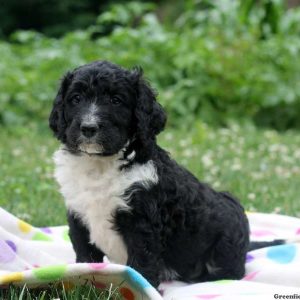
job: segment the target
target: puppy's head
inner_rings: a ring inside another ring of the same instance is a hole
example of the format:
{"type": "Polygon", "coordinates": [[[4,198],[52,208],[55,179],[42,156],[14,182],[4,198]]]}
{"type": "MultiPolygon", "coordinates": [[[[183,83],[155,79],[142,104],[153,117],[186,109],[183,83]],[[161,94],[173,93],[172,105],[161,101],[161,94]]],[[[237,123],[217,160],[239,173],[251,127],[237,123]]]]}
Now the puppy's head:
{"type": "Polygon", "coordinates": [[[107,156],[116,154],[122,149],[126,147],[136,151],[140,158],[147,156],[155,141],[155,137],[164,127],[166,120],[166,115],[162,108],[156,101],[154,92],[143,78],[141,69],[127,70],[108,62],[98,61],[78,68],[66,74],[63,79],[52,109],[49,120],[50,127],[58,139],[72,152],[84,152],[90,154],[107,156]]]}

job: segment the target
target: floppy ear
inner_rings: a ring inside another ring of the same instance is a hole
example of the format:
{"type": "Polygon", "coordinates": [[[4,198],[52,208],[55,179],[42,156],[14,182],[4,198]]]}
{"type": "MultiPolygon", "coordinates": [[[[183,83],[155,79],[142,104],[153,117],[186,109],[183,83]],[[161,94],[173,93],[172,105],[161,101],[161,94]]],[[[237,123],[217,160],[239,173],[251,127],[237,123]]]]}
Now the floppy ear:
{"type": "Polygon", "coordinates": [[[143,151],[150,150],[149,147],[151,148],[156,139],[155,137],[164,129],[167,119],[166,114],[164,110],[160,104],[156,100],[156,96],[154,91],[142,76],[142,69],[135,69],[133,73],[136,77],[137,83],[137,102],[135,110],[136,128],[136,138],[139,142],[140,146],[144,147],[143,151]]]}
{"type": "Polygon", "coordinates": [[[67,89],[71,82],[73,75],[72,73],[68,72],[63,78],[61,82],[61,85],[54,101],[52,110],[50,114],[49,121],[49,125],[52,130],[57,138],[62,141],[64,141],[64,138],[66,126],[66,122],[64,116],[64,102],[63,100],[65,96],[67,89]]]}

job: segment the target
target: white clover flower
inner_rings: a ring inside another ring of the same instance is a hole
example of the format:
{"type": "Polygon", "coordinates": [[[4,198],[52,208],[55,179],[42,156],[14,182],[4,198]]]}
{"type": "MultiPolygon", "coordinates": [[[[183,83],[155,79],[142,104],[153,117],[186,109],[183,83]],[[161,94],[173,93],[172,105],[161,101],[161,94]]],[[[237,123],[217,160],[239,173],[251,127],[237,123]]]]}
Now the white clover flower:
{"type": "Polygon", "coordinates": [[[205,154],[203,157],[202,155],[202,160],[201,158],[203,164],[204,164],[205,167],[209,167],[213,165],[213,161],[210,153],[205,154]]]}
{"type": "Polygon", "coordinates": [[[300,149],[298,149],[295,151],[293,156],[298,159],[300,159],[300,149]]]}
{"type": "Polygon", "coordinates": [[[230,126],[230,129],[234,132],[236,133],[240,131],[240,126],[239,128],[238,124],[234,123],[236,124],[232,124],[232,126],[230,126]]]}
{"type": "Polygon", "coordinates": [[[32,218],[32,216],[26,213],[17,213],[17,217],[20,219],[25,220],[31,220],[32,218]]]}
{"type": "Polygon", "coordinates": [[[220,186],[221,185],[219,181],[215,181],[213,184],[213,185],[215,188],[219,188],[220,186]]]}
{"type": "Polygon", "coordinates": [[[247,196],[249,200],[255,200],[256,198],[256,197],[255,193],[249,193],[247,196]]]}
{"type": "Polygon", "coordinates": [[[204,178],[204,181],[207,182],[212,182],[213,180],[212,176],[208,175],[207,174],[204,178]]]}
{"type": "Polygon", "coordinates": [[[169,132],[165,134],[165,139],[169,141],[173,140],[174,136],[172,133],[169,132]]]}
{"type": "Polygon", "coordinates": [[[281,207],[275,207],[275,208],[272,213],[278,214],[279,213],[283,210],[282,209],[281,207]]]}
{"type": "Polygon", "coordinates": [[[277,136],[277,132],[273,130],[268,130],[264,132],[264,135],[265,137],[270,139],[277,136]]]}
{"type": "Polygon", "coordinates": [[[280,145],[279,150],[280,152],[284,154],[288,153],[288,147],[285,145],[280,145]]]}
{"type": "Polygon", "coordinates": [[[282,160],[287,163],[291,163],[290,164],[295,162],[293,161],[292,157],[285,155],[283,157],[282,155],[282,160]]]}
{"type": "Polygon", "coordinates": [[[255,155],[254,151],[250,150],[249,152],[248,150],[248,158],[252,159],[256,156],[255,155]]]}
{"type": "Polygon", "coordinates": [[[35,173],[41,173],[42,172],[42,168],[41,167],[37,167],[34,169],[35,173]]]}
{"type": "Polygon", "coordinates": [[[13,156],[17,156],[16,157],[21,155],[22,153],[22,149],[20,148],[16,148],[12,150],[12,151],[13,156]]]}
{"type": "Polygon", "coordinates": [[[262,171],[266,171],[268,169],[268,165],[266,163],[262,162],[260,165],[260,170],[262,171]]]}
{"type": "Polygon", "coordinates": [[[189,149],[185,149],[183,152],[183,156],[190,158],[191,157],[194,155],[194,151],[193,150],[188,148],[189,149]]]}
{"type": "Polygon", "coordinates": [[[242,169],[242,165],[239,163],[234,163],[231,168],[233,171],[238,171],[242,169]]]}
{"type": "Polygon", "coordinates": [[[186,159],[182,159],[181,163],[186,166],[188,164],[188,160],[186,159]]]}
{"type": "Polygon", "coordinates": [[[258,180],[262,179],[264,176],[265,175],[261,172],[253,172],[251,173],[250,174],[250,175],[253,179],[258,180]]]}
{"type": "Polygon", "coordinates": [[[268,151],[271,152],[278,152],[279,146],[278,144],[272,144],[271,146],[270,144],[268,151]]]}
{"type": "Polygon", "coordinates": [[[217,166],[213,166],[210,171],[211,173],[211,174],[215,175],[219,172],[220,168],[217,166]]]}
{"type": "Polygon", "coordinates": [[[188,146],[189,142],[187,139],[184,139],[180,140],[179,144],[181,147],[185,147],[188,146]]]}
{"type": "Polygon", "coordinates": [[[282,175],[284,171],[284,168],[280,166],[276,166],[275,169],[276,174],[278,175],[282,175]]]}
{"type": "Polygon", "coordinates": [[[223,128],[219,130],[220,134],[221,135],[226,136],[230,136],[231,133],[229,129],[225,128],[223,128]]]}

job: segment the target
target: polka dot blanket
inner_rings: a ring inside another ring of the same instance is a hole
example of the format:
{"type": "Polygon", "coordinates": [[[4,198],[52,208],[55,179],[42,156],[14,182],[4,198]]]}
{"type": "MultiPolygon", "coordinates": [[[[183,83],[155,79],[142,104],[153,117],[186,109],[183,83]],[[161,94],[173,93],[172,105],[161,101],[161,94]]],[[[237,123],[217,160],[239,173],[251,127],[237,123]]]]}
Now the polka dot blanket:
{"type": "MultiPolygon", "coordinates": [[[[300,244],[293,243],[256,250],[248,253],[246,265],[246,276],[240,281],[224,280],[213,282],[190,284],[178,281],[162,283],[159,287],[159,292],[155,289],[137,272],[129,267],[106,262],[102,263],[89,263],[75,264],[75,256],[68,235],[68,230],[67,226],[40,228],[34,227],[0,208],[0,287],[4,288],[10,284],[21,285],[26,284],[29,288],[41,287],[46,284],[58,281],[66,283],[70,288],[74,285],[90,283],[101,289],[112,285],[120,287],[120,292],[126,300],[143,299],[158,299],[177,300],[200,299],[276,299],[276,295],[295,295],[300,297],[300,244]]],[[[300,239],[300,219],[280,215],[256,213],[249,213],[252,240],[270,240],[276,238],[300,239]]]]}

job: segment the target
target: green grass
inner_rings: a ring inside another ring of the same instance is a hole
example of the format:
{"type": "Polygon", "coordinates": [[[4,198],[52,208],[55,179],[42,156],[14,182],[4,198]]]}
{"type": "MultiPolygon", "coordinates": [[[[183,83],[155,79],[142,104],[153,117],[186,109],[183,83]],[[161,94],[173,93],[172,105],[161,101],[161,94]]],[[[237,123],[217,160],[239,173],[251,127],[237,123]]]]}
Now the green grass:
{"type": "Polygon", "coordinates": [[[279,133],[273,130],[262,130],[249,125],[242,127],[234,125],[226,129],[212,129],[200,123],[187,133],[172,132],[168,131],[161,140],[161,144],[165,146],[179,162],[188,168],[201,180],[210,184],[218,190],[226,190],[238,197],[247,210],[271,213],[281,213],[300,217],[300,203],[299,199],[300,187],[300,167],[299,163],[300,157],[300,134],[296,131],[288,131],[284,133],[279,133]]]}
{"type": "Polygon", "coordinates": [[[90,285],[83,286],[77,287],[74,289],[66,290],[63,285],[59,284],[57,285],[50,285],[46,288],[42,289],[28,289],[26,286],[17,288],[12,286],[9,288],[4,290],[0,290],[0,299],[13,300],[51,300],[56,299],[63,300],[67,300],[71,299],[78,300],[123,300],[122,296],[118,292],[118,287],[112,287],[106,290],[100,290],[90,285]]]}
{"type": "Polygon", "coordinates": [[[47,130],[30,125],[30,127],[24,128],[2,129],[0,133],[1,146],[0,151],[1,178],[0,185],[0,206],[6,209],[21,218],[37,226],[54,225],[61,225],[66,223],[65,211],[62,199],[58,191],[58,187],[52,177],[53,172],[52,155],[54,150],[59,145],[47,130]]]}
{"type": "MultiPolygon", "coordinates": [[[[267,130],[260,130],[250,126],[246,127],[235,125],[226,129],[213,129],[198,122],[191,131],[167,129],[159,138],[159,143],[168,150],[177,161],[188,168],[201,180],[210,184],[218,190],[228,190],[239,198],[248,211],[277,212],[300,217],[300,203],[299,199],[300,189],[300,133],[291,131],[281,134],[275,131],[267,130]]],[[[58,144],[46,127],[38,127],[31,125],[26,128],[1,129],[0,134],[1,145],[0,152],[1,177],[0,186],[0,206],[4,208],[21,218],[37,226],[61,225],[66,223],[65,210],[62,198],[58,191],[58,186],[52,177],[53,171],[52,155],[58,144]]]]}
{"type": "MultiPolygon", "coordinates": [[[[175,159],[190,170],[201,180],[210,184],[218,190],[228,190],[237,196],[248,210],[253,211],[281,213],[300,217],[300,203],[299,199],[300,191],[300,132],[292,131],[281,133],[271,130],[264,130],[249,126],[243,126],[233,125],[229,128],[213,129],[201,123],[197,123],[192,130],[176,130],[168,128],[159,138],[159,143],[170,152],[175,159]]],[[[52,154],[59,145],[45,125],[38,127],[30,123],[26,128],[2,128],[0,132],[1,145],[0,150],[1,179],[0,184],[0,206],[35,226],[48,226],[66,224],[65,210],[62,198],[58,191],[58,187],[53,178],[53,169],[52,154]]],[[[11,299],[51,299],[55,298],[66,299],[110,299],[110,291],[98,291],[92,287],[78,287],[71,291],[66,291],[49,285],[49,289],[31,292],[26,289],[11,288],[7,291],[0,293],[0,298],[11,299]]]]}

